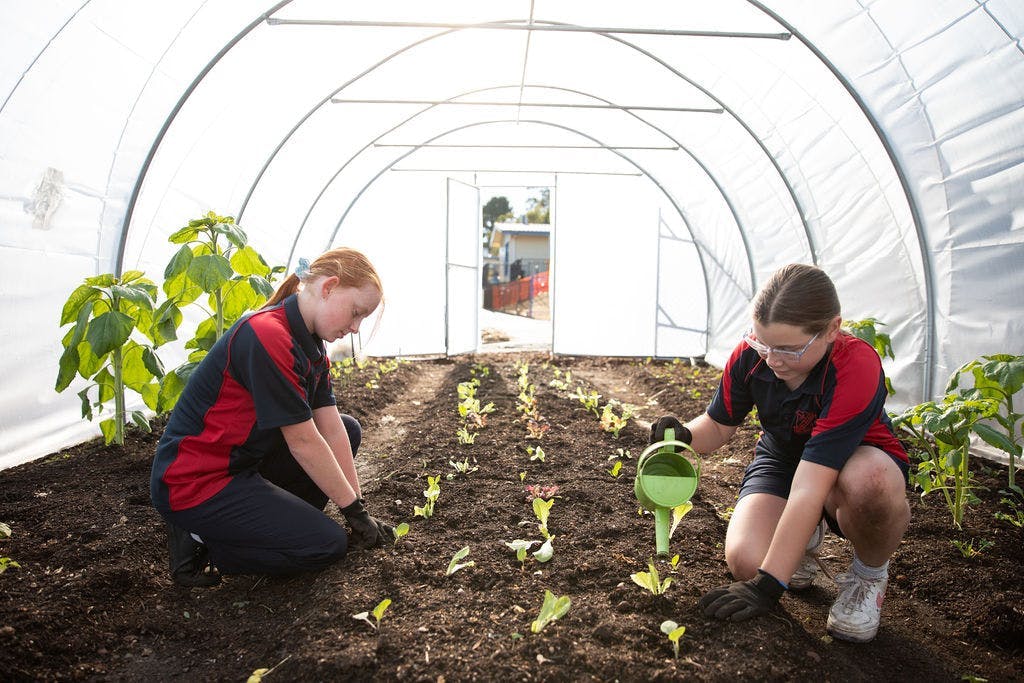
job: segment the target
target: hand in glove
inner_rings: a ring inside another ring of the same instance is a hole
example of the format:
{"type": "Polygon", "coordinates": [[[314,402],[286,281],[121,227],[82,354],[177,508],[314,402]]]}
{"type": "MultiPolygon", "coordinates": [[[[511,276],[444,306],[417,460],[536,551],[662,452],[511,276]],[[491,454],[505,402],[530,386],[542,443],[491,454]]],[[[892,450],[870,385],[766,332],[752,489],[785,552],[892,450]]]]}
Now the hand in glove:
{"type": "Polygon", "coordinates": [[[390,526],[370,516],[364,506],[362,499],[356,499],[352,504],[340,509],[351,529],[351,547],[356,549],[373,548],[381,546],[385,541],[393,540],[393,533],[390,526]]]}
{"type": "Polygon", "coordinates": [[[750,580],[737,582],[714,589],[701,598],[699,605],[706,615],[733,621],[742,621],[766,613],[778,602],[785,590],[784,586],[771,574],[759,569],[756,577],[750,580]]]}
{"type": "Polygon", "coordinates": [[[655,443],[665,440],[665,430],[670,428],[674,430],[674,440],[680,441],[688,444],[692,443],[692,432],[685,426],[674,416],[661,416],[656,422],[651,425],[651,434],[649,443],[655,443]]]}

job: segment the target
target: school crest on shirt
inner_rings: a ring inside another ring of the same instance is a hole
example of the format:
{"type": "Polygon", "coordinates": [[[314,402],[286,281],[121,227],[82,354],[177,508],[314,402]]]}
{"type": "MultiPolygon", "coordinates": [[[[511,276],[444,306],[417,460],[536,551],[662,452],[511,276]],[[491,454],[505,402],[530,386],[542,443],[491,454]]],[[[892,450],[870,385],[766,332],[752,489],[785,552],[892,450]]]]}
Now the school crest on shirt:
{"type": "Polygon", "coordinates": [[[817,414],[809,411],[797,410],[794,417],[793,428],[793,432],[797,434],[809,434],[812,430],[816,422],[817,414]]]}

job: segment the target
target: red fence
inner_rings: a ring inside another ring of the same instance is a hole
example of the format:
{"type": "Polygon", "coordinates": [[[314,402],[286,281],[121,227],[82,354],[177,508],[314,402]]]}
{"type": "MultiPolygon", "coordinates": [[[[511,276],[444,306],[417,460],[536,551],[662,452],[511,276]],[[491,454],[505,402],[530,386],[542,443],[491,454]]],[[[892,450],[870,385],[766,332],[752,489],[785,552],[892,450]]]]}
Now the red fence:
{"type": "Polygon", "coordinates": [[[531,300],[540,293],[548,291],[549,281],[549,273],[546,271],[532,276],[518,279],[509,283],[487,286],[484,291],[484,307],[489,310],[499,311],[531,300]]]}

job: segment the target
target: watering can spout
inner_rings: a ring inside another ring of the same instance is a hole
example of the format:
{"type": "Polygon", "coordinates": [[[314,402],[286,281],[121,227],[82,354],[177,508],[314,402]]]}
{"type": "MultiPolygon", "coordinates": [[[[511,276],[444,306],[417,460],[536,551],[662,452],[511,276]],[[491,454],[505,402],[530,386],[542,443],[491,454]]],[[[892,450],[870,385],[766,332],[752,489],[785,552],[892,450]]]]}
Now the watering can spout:
{"type": "Polygon", "coordinates": [[[689,501],[697,488],[698,474],[690,461],[680,453],[689,448],[688,444],[675,440],[674,429],[665,429],[665,440],[649,445],[638,459],[634,490],[638,500],[643,507],[655,515],[656,548],[658,555],[668,555],[671,514],[672,509],[689,501]]]}

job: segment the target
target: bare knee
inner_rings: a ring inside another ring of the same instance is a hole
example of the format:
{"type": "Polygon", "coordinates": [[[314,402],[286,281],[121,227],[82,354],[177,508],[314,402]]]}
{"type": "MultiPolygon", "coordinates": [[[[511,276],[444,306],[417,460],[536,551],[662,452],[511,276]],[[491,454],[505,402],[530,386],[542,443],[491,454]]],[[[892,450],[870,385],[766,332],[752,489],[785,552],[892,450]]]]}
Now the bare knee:
{"type": "Polygon", "coordinates": [[[727,546],[725,556],[726,562],[733,577],[739,581],[744,581],[749,580],[755,577],[758,569],[763,561],[763,557],[757,558],[747,551],[742,548],[731,548],[727,546]]]}
{"type": "Polygon", "coordinates": [[[910,510],[907,502],[902,478],[898,479],[894,478],[891,464],[884,461],[876,461],[868,467],[859,467],[856,476],[848,477],[840,481],[844,511],[844,517],[857,520],[859,524],[871,527],[908,525],[910,517],[910,510]]]}

